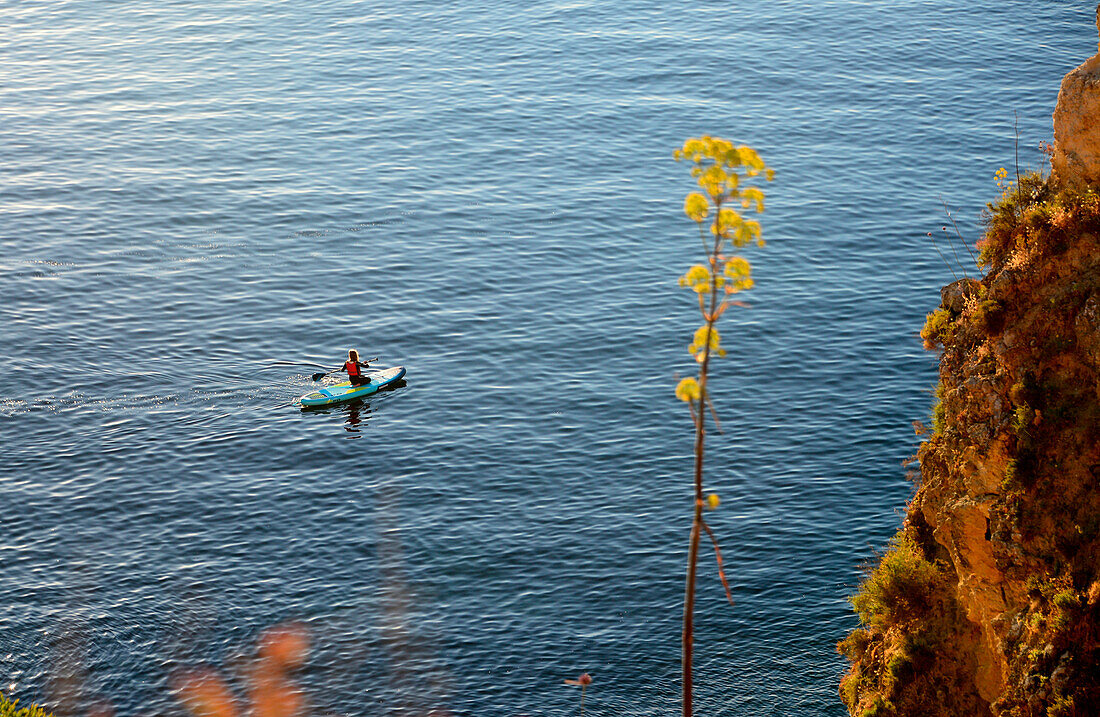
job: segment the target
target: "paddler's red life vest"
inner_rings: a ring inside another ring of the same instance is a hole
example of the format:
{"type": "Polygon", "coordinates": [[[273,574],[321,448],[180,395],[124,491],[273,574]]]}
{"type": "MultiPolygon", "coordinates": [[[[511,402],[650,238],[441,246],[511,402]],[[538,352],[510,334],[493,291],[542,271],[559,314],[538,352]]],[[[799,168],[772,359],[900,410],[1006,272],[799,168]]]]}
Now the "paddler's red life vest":
{"type": "Polygon", "coordinates": [[[345,362],[344,366],[344,370],[348,373],[349,377],[357,377],[361,375],[359,367],[357,363],[349,360],[345,362]]]}

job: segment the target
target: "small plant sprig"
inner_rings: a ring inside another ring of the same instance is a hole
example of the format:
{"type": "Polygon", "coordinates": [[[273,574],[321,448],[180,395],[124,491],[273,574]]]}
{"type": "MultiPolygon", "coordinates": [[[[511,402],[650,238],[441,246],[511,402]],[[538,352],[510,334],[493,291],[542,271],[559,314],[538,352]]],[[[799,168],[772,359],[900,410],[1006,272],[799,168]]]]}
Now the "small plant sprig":
{"type": "Polygon", "coordinates": [[[716,324],[730,305],[742,305],[731,297],[752,287],[751,266],[745,258],[728,254],[726,250],[743,248],[753,244],[763,246],[760,223],[742,216],[742,211],[764,212],[764,193],[754,182],[772,180],[774,173],[752,148],[715,137],[690,138],[674,154],[675,160],[692,162],[691,174],[703,191],[686,195],[684,213],[698,224],[706,262],[691,267],[678,282],[696,293],[704,324],[695,332],[689,350],[698,364],[698,376],[683,378],[676,387],[676,396],[689,405],[695,428],[694,457],[694,510],[689,546],[682,633],[682,714],[686,717],[692,716],[693,619],[698,556],[701,533],[706,532],[715,550],[719,573],[729,601],[733,603],[717,540],[703,519],[703,508],[716,509],[720,501],[715,493],[704,498],[703,472],[706,408],[710,411],[717,430],[722,431],[706,385],[711,355],[726,356],[716,324]],[[705,226],[709,218],[709,233],[705,226]]]}
{"type": "Polygon", "coordinates": [[[564,684],[568,685],[581,686],[580,707],[580,717],[583,717],[584,713],[584,702],[586,687],[592,683],[592,677],[587,673],[583,673],[576,679],[568,679],[564,680],[564,684]]]}

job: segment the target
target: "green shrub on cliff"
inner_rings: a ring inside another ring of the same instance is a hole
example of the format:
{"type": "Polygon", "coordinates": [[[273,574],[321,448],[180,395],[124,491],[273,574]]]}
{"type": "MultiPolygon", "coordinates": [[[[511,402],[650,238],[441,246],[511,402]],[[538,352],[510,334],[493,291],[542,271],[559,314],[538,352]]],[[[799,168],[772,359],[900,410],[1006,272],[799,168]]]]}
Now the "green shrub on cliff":
{"type": "Polygon", "coordinates": [[[927,315],[926,322],[920,333],[925,348],[929,350],[941,345],[948,339],[951,326],[951,316],[947,310],[941,308],[927,315]]]}
{"type": "Polygon", "coordinates": [[[1054,595],[1053,602],[1055,606],[1062,610],[1075,610],[1081,608],[1081,601],[1076,592],[1071,589],[1066,589],[1054,595]]]}
{"type": "Polygon", "coordinates": [[[903,532],[898,534],[876,568],[861,586],[858,593],[850,599],[862,623],[873,628],[885,629],[927,614],[934,605],[943,579],[938,568],[925,558],[921,550],[908,535],[903,532]]]}
{"type": "Polygon", "coordinates": [[[899,715],[967,715],[980,713],[980,699],[972,690],[947,688],[960,685],[974,669],[973,661],[964,654],[972,646],[975,635],[960,626],[958,609],[943,564],[928,560],[911,526],[899,532],[851,601],[863,625],[838,644],[838,650],[852,661],[852,668],[840,682],[840,696],[851,715],[861,717],[895,717],[899,715]]]}
{"type": "Polygon", "coordinates": [[[871,703],[861,712],[860,717],[894,717],[896,714],[896,710],[893,704],[888,700],[880,696],[876,696],[871,703]]]}
{"type": "Polygon", "coordinates": [[[932,424],[934,433],[938,434],[942,434],[946,427],[946,409],[944,405],[945,391],[944,384],[941,382],[936,385],[934,392],[935,400],[932,409],[932,424]]]}

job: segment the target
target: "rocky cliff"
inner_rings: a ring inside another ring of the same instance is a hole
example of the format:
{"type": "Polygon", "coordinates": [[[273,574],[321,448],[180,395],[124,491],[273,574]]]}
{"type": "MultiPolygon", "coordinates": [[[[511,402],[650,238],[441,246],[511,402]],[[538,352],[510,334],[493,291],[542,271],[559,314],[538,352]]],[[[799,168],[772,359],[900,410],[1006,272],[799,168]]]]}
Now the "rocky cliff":
{"type": "Polygon", "coordinates": [[[1100,715],[1100,184],[1100,54],[1066,76],[1055,115],[1056,136],[1051,178],[1029,175],[991,205],[980,255],[987,274],[980,280],[965,279],[943,288],[941,307],[930,316],[922,334],[928,348],[943,348],[933,425],[919,451],[920,481],[902,528],[852,601],[863,625],[839,644],[853,665],[841,684],[841,696],[852,715],[994,715],[1070,717],[1100,715]]]}
{"type": "MultiPolygon", "coordinates": [[[[1054,132],[1053,154],[1051,162],[1054,179],[1060,183],[1080,186],[1100,181],[1100,52],[1067,74],[1061,84],[1058,103],[1053,116],[1054,132]]],[[[1100,5],[1097,11],[1097,27],[1100,32],[1100,5]]]]}

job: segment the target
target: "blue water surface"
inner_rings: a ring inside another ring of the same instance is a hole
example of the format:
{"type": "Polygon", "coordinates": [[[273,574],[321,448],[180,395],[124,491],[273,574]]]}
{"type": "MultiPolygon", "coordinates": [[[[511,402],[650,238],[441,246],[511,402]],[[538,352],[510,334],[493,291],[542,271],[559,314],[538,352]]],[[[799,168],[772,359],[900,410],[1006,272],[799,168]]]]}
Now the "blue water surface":
{"type": "Polygon", "coordinates": [[[121,715],[178,713],[169,685],[180,670],[205,663],[233,676],[263,629],[288,619],[309,625],[314,650],[300,677],[317,714],[572,715],[580,695],[562,680],[591,672],[585,707],[593,715],[668,715],[678,711],[680,615],[691,502],[691,420],[672,387],[693,369],[686,347],[699,320],[692,295],[675,286],[700,246],[680,206],[693,181],[670,154],[685,138],[709,132],[753,145],[777,172],[763,220],[768,247],[750,250],[758,287],[721,324],[729,358],[715,366],[711,385],[725,433],[709,435],[707,484],[724,502],[708,519],[721,542],[736,606],[727,605],[709,552],[700,575],[696,676],[700,715],[841,715],[837,642],[856,622],[846,602],[866,562],[897,528],[911,487],[902,464],[918,444],[910,422],[926,417],[937,366],[916,335],[942,284],[975,271],[965,247],[942,236],[945,200],[971,243],[998,167],[1021,168],[1039,168],[1061,76],[1097,50],[1091,2],[841,0],[657,3],[616,0],[450,3],[128,0],[121,3],[3,1],[0,10],[0,688],[71,711],[61,687],[78,684],[76,705],[110,701],[121,715]],[[408,369],[407,385],[356,405],[307,414],[293,402],[315,386],[301,360],[336,366],[350,346],[408,369]]]}

